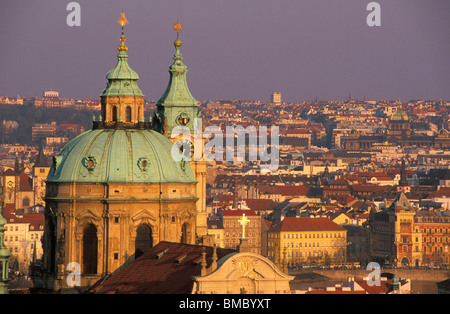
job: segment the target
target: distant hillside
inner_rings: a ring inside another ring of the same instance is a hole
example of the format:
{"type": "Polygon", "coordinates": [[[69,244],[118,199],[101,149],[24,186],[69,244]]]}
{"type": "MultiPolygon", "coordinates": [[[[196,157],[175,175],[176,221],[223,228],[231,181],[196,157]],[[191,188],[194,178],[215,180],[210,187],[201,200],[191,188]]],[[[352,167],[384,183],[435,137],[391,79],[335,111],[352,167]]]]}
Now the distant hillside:
{"type": "MultiPolygon", "coordinates": [[[[34,123],[48,123],[55,122],[58,124],[80,124],[87,130],[92,129],[93,112],[91,111],[78,110],[71,108],[39,108],[29,105],[17,106],[19,105],[0,105],[0,132],[7,132],[2,125],[2,121],[16,121],[19,125],[8,138],[8,142],[14,142],[22,144],[31,144],[31,129],[34,123]]],[[[95,112],[98,120],[99,113],[95,112]]],[[[0,143],[2,144],[2,138],[0,135],[0,143]]]]}

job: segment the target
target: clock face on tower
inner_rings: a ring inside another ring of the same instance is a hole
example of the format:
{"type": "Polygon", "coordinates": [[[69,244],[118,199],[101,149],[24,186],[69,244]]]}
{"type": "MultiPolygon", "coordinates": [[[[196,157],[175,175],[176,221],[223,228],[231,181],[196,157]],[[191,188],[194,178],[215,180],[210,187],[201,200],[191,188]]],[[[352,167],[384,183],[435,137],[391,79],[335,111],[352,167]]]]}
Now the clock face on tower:
{"type": "Polygon", "coordinates": [[[11,189],[12,188],[14,187],[14,183],[11,181],[10,180],[7,184],[7,187],[11,189]]]}
{"type": "Polygon", "coordinates": [[[179,148],[180,153],[184,155],[188,160],[193,156],[194,150],[193,144],[190,140],[186,139],[181,139],[176,142],[175,143],[174,145],[179,148]]]}

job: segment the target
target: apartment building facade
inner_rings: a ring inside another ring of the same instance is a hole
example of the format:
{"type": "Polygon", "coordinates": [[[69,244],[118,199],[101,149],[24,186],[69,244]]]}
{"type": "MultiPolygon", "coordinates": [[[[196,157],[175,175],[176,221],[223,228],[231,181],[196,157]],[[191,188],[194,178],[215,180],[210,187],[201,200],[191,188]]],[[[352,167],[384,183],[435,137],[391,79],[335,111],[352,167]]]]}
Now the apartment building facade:
{"type": "Polygon", "coordinates": [[[345,263],[347,255],[347,230],[332,221],[328,218],[290,217],[286,217],[280,222],[274,225],[268,232],[268,258],[276,263],[284,263],[288,266],[296,266],[305,263],[345,263]]]}

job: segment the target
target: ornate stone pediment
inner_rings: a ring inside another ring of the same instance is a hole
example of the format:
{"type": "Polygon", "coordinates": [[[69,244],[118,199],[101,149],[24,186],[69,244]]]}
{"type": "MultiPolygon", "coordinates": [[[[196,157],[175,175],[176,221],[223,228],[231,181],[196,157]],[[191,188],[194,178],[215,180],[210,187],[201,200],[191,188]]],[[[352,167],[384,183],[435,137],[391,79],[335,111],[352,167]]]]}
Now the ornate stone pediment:
{"type": "Polygon", "coordinates": [[[234,271],[229,274],[229,279],[247,278],[254,279],[261,279],[265,277],[257,271],[258,265],[259,260],[256,258],[248,256],[243,256],[243,257],[231,260],[233,267],[234,271]]]}
{"type": "Polygon", "coordinates": [[[101,217],[99,216],[91,210],[89,209],[87,209],[75,217],[75,219],[79,221],[84,220],[85,220],[89,223],[92,223],[101,219],[101,217]]]}
{"type": "Polygon", "coordinates": [[[151,225],[154,225],[157,220],[158,220],[156,216],[146,209],[143,210],[132,217],[131,218],[131,219],[135,225],[137,225],[143,223],[147,223],[151,225]]]}
{"type": "Polygon", "coordinates": [[[185,207],[183,211],[181,212],[180,217],[183,221],[185,219],[189,219],[196,215],[192,212],[194,210],[189,208],[190,207],[185,207]]]}
{"type": "Polygon", "coordinates": [[[257,294],[290,293],[290,288],[289,283],[295,277],[286,275],[279,269],[268,259],[260,255],[248,252],[230,254],[217,261],[217,268],[210,271],[207,275],[194,277],[194,284],[193,293],[222,293],[233,294],[246,293],[257,294]]]}

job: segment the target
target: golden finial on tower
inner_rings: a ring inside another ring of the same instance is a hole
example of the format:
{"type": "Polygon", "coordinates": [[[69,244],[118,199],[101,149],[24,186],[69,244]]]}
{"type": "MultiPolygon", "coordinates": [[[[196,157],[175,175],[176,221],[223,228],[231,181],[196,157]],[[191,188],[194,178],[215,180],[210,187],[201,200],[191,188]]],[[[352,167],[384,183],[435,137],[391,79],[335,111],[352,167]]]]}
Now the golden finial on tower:
{"type": "Polygon", "coordinates": [[[117,22],[118,24],[122,26],[122,34],[120,39],[121,45],[117,46],[119,51],[124,50],[128,50],[128,48],[125,44],[126,38],[125,40],[124,31],[124,26],[128,24],[130,24],[129,23],[124,12],[122,12],[120,17],[117,22]]]}
{"type": "Polygon", "coordinates": [[[125,25],[129,24],[129,23],[124,12],[122,12],[120,18],[118,20],[118,25],[119,23],[122,27],[123,29],[125,25]]]}
{"type": "Polygon", "coordinates": [[[174,22],[173,28],[177,33],[177,38],[174,43],[175,47],[180,47],[182,44],[181,40],[179,38],[179,33],[182,29],[182,25],[178,20],[175,24],[174,22]]]}
{"type": "Polygon", "coordinates": [[[182,24],[178,21],[175,23],[174,24],[173,28],[178,34],[182,29],[182,24]]]}

